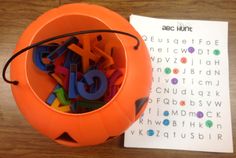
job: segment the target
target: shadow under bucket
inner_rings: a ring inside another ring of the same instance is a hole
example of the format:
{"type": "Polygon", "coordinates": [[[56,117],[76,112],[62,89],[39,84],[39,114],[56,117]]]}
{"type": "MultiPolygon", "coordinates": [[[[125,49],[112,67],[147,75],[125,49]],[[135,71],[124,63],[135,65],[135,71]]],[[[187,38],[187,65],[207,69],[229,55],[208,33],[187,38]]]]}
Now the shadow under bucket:
{"type": "MultiPolygon", "coordinates": [[[[12,86],[12,91],[17,104],[21,112],[34,128],[44,135],[63,145],[72,146],[82,146],[99,144],[104,142],[109,139],[121,134],[136,120],[140,117],[146,107],[151,85],[151,65],[149,55],[146,47],[141,37],[129,23],[128,21],[116,13],[100,6],[85,4],[69,4],[49,11],[45,13],[29,25],[20,38],[16,47],[15,53],[24,48],[42,40],[63,34],[79,31],[90,30],[101,30],[96,32],[79,35],[73,35],[81,41],[81,48],[87,48],[86,45],[90,46],[88,51],[93,49],[95,44],[100,50],[112,50],[112,57],[114,61],[113,67],[122,70],[123,75],[120,87],[116,94],[104,105],[97,109],[88,112],[75,114],[76,113],[69,113],[56,110],[44,102],[53,90],[56,84],[55,80],[46,73],[40,70],[33,62],[33,50],[31,49],[20,55],[11,63],[11,80],[16,80],[20,83],[12,86]],[[136,41],[129,36],[118,32],[124,31],[138,38],[139,44],[135,49],[136,41]],[[111,30],[119,30],[116,32],[111,30]],[[103,31],[110,30],[110,32],[103,31]]],[[[55,43],[63,43],[67,38],[59,38],[51,42],[55,43]]],[[[65,57],[63,54],[59,59],[63,61],[65,57]]]]}

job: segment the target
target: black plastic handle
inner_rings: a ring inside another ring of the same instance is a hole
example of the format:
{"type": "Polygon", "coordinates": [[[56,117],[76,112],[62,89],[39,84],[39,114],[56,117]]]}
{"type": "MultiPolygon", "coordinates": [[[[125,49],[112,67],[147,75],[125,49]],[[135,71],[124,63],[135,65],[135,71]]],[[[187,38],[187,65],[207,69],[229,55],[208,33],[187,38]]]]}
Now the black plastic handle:
{"type": "Polygon", "coordinates": [[[74,32],[63,34],[46,39],[33,44],[22,49],[14,54],[6,63],[3,68],[2,75],[3,78],[5,82],[16,85],[20,84],[18,83],[20,82],[16,80],[12,81],[7,79],[6,76],[6,71],[9,65],[15,58],[23,53],[28,50],[41,45],[43,44],[54,40],[63,38],[71,36],[79,35],[83,34],[98,33],[116,33],[125,35],[129,36],[133,38],[137,41],[137,43],[134,47],[134,49],[138,49],[139,45],[140,45],[140,41],[139,40],[136,36],[126,32],[115,30],[84,30],[82,31],[74,32]]]}

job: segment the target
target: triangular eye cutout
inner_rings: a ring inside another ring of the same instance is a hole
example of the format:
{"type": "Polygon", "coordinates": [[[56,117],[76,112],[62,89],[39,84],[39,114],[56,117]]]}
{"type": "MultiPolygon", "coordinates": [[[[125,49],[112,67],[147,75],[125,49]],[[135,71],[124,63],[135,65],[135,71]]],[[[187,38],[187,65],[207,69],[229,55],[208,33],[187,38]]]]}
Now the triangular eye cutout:
{"type": "Polygon", "coordinates": [[[140,98],[135,101],[135,103],[136,115],[138,115],[138,114],[142,108],[144,104],[148,101],[148,97],[143,97],[145,98],[140,98]]]}
{"type": "Polygon", "coordinates": [[[57,138],[55,139],[57,140],[61,140],[74,143],[79,143],[73,139],[67,132],[65,132],[62,134],[57,138]]]}
{"type": "Polygon", "coordinates": [[[111,136],[107,138],[106,141],[108,141],[116,137],[117,136],[111,136]]]}

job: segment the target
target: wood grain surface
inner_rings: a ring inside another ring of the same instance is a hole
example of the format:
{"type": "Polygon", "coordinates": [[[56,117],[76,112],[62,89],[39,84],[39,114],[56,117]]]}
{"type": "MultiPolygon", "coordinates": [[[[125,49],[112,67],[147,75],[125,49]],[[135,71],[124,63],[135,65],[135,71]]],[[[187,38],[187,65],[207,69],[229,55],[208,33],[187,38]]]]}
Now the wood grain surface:
{"type": "MultiPolygon", "coordinates": [[[[80,1],[66,0],[48,0],[44,1],[40,0],[0,0],[0,69],[2,69],[5,62],[11,56],[18,38],[22,32],[28,25],[45,11],[64,4],[78,2],[87,2],[101,5],[111,9],[117,12],[128,19],[130,14],[135,14],[153,17],[175,19],[189,19],[212,20],[221,20],[229,22],[229,55],[230,77],[230,86],[231,106],[234,142],[236,142],[236,0],[181,0],[172,1],[168,0],[95,0],[80,1]]],[[[0,80],[0,158],[11,158],[15,157],[20,158],[71,158],[80,157],[78,158],[89,157],[93,158],[100,157],[110,157],[119,158],[123,157],[148,158],[156,157],[165,158],[197,158],[201,157],[206,158],[236,158],[236,154],[230,154],[214,153],[155,149],[128,149],[123,147],[123,135],[107,143],[92,147],[72,148],[65,147],[57,144],[40,134],[30,126],[20,113],[12,96],[10,85],[3,82],[2,77],[0,80]]],[[[236,144],[233,149],[236,150],[236,144]]]]}

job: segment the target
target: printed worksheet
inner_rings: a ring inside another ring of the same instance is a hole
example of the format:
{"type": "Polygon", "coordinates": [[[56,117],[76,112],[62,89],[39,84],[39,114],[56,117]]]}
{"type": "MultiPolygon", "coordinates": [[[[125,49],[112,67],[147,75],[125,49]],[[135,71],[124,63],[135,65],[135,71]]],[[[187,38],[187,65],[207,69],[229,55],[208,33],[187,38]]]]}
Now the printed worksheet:
{"type": "Polygon", "coordinates": [[[228,47],[228,22],[214,21],[190,20],[176,20],[160,19],[131,15],[130,22],[140,34],[145,42],[149,51],[153,74],[152,86],[148,105],[144,113],[125,133],[125,140],[124,147],[148,148],[171,149],[200,151],[217,152],[233,152],[229,88],[228,47]]]}

